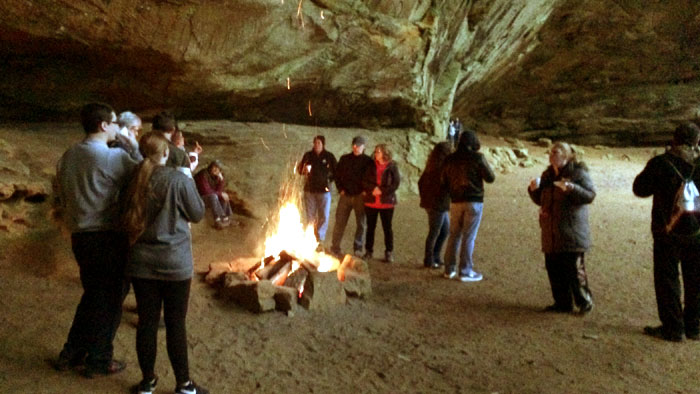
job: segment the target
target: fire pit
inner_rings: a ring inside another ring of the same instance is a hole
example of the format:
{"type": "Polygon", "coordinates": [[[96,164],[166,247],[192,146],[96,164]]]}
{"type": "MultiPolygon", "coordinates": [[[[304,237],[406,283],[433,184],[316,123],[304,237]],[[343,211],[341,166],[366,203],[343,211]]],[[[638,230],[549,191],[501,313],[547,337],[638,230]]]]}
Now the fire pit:
{"type": "Polygon", "coordinates": [[[225,297],[254,312],[277,310],[292,313],[300,305],[309,310],[325,310],[345,303],[348,297],[367,297],[371,292],[371,281],[367,263],[350,255],[345,255],[342,261],[333,256],[317,250],[318,244],[314,235],[313,226],[308,226],[304,229],[301,220],[298,206],[294,201],[285,203],[279,211],[276,230],[266,238],[264,258],[252,257],[237,258],[229,262],[211,263],[206,279],[209,283],[219,287],[225,297]]]}

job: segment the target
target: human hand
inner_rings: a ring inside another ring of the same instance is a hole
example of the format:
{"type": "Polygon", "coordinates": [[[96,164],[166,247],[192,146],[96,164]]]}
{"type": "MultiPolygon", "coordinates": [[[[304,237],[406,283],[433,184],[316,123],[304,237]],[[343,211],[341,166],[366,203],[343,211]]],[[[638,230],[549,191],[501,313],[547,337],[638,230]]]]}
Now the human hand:
{"type": "Polygon", "coordinates": [[[539,188],[540,184],[540,178],[538,177],[536,178],[532,178],[530,181],[529,186],[529,190],[532,191],[533,191],[539,188]]]}
{"type": "Polygon", "coordinates": [[[195,152],[198,154],[200,154],[203,150],[203,149],[199,143],[197,142],[199,141],[195,141],[195,146],[193,150],[195,152]]]}
{"type": "Polygon", "coordinates": [[[571,182],[565,180],[561,180],[559,181],[555,181],[554,184],[557,187],[562,191],[565,192],[572,190],[574,186],[571,182]]]}

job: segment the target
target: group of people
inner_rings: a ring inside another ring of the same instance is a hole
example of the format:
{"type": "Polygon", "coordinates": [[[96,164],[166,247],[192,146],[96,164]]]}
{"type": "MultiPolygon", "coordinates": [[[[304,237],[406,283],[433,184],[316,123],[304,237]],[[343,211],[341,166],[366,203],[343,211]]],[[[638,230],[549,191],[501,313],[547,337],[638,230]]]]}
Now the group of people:
{"type": "MultiPolygon", "coordinates": [[[[684,339],[700,340],[700,193],[697,186],[700,182],[700,127],[690,122],[677,127],[667,151],[651,159],[633,182],[633,193],[640,197],[653,197],[651,228],[653,239],[654,283],[660,326],[644,326],[645,335],[677,343],[684,339]],[[683,281],[682,292],[680,280],[681,271],[683,281]]],[[[527,190],[532,201],[538,205],[542,248],[554,303],[543,309],[548,312],[587,314],[594,307],[585,267],[585,254],[591,246],[588,206],[596,198],[596,191],[586,165],[578,160],[575,151],[566,142],[556,142],[550,149],[548,166],[541,176],[530,180],[527,190]]],[[[473,131],[465,130],[460,135],[456,152],[452,153],[452,141],[438,143],[431,152],[419,181],[420,203],[428,214],[428,232],[425,243],[423,265],[428,268],[445,268],[445,278],[455,278],[456,253],[459,249],[459,278],[463,281],[477,281],[483,277],[473,270],[472,252],[481,217],[483,200],[483,182],[494,182],[493,172],[479,150],[479,143],[473,131]],[[447,245],[444,262],[439,258],[446,239],[447,245]]]]}
{"type": "MultiPolygon", "coordinates": [[[[143,394],[153,393],[158,382],[155,365],[159,320],[163,311],[169,358],[175,375],[176,393],[208,393],[192,381],[189,373],[186,327],[187,308],[193,271],[190,225],[203,219],[207,208],[211,210],[216,228],[222,228],[230,221],[231,209],[219,160],[193,176],[201,146],[186,152],[173,115],[164,111],[153,118],[152,131],[138,138],[143,126],[139,117],[127,111],[118,117],[109,105],[94,102],[83,107],[80,118],[86,137],[64,153],[57,165],[57,194],[71,238],[72,251],[78,264],[83,291],[70,331],[54,367],[60,371],[80,368],[86,377],[122,372],[126,364],[113,358],[113,341],[121,319],[122,302],[133,285],[139,319],[136,338],[137,355],[143,378],[134,391],[143,394]]],[[[645,334],[670,341],[700,338],[700,327],[700,198],[694,185],[700,182],[700,128],[691,123],[677,127],[670,149],[650,161],[634,181],[633,192],[640,197],[653,196],[652,231],[654,242],[654,279],[660,326],[644,328],[645,334]],[[678,213],[678,199],[691,183],[695,190],[696,208],[678,213]],[[679,263],[683,274],[684,305],[680,300],[679,263]]],[[[341,243],[351,212],[355,213],[356,229],[353,240],[353,253],[366,259],[373,258],[376,223],[380,219],[384,233],[384,262],[393,262],[393,240],[392,221],[400,179],[398,167],[387,144],[377,144],[371,157],[364,153],[367,140],[361,136],[353,137],[351,151],[339,159],[325,149],[325,137],[318,135],[297,166],[298,173],[305,177],[304,206],[307,222],[313,224],[318,242],[323,245],[328,227],[332,182],[339,194],[330,252],[341,256],[341,243]]],[[[419,181],[420,203],[429,216],[423,266],[444,269],[444,277],[472,283],[483,278],[474,268],[473,252],[483,210],[485,183],[494,183],[495,175],[480,149],[480,141],[472,130],[463,130],[455,151],[451,141],[438,143],[431,152],[419,181]]],[[[591,243],[587,209],[597,195],[587,168],[569,144],[559,141],[550,148],[549,165],[540,177],[531,180],[526,191],[538,207],[542,249],[554,301],[545,311],[586,314],[594,307],[584,262],[591,243]]]]}
{"type": "Polygon", "coordinates": [[[386,144],[377,144],[372,158],[365,154],[366,138],[359,136],[353,138],[351,152],[343,155],[338,162],[332,153],[325,149],[325,136],[319,135],[314,137],[312,150],[305,153],[297,166],[297,172],[305,177],[303,201],[306,223],[314,226],[314,231],[321,250],[325,240],[330,213],[332,184],[335,183],[339,196],[336,212],[330,252],[338,256],[342,255],[341,243],[350,215],[354,211],[356,222],[356,230],[353,242],[353,252],[356,256],[371,260],[374,252],[374,243],[377,220],[381,220],[385,245],[384,262],[393,263],[393,236],[392,223],[394,208],[398,201],[396,195],[400,182],[400,175],[397,164],[392,158],[391,152],[386,144]]]}
{"type": "Polygon", "coordinates": [[[174,116],[166,111],[154,116],[151,131],[137,140],[142,121],[131,113],[122,113],[118,119],[110,105],[94,103],[82,107],[81,119],[86,138],[67,150],[58,162],[56,176],[57,194],[71,238],[72,249],[78,265],[83,292],[65,344],[54,366],[59,371],[80,368],[85,377],[118,373],[126,367],[125,363],[113,358],[113,341],[121,319],[122,304],[131,285],[136,298],[138,317],[136,349],[143,380],[134,387],[134,393],[151,394],[158,383],[155,367],[158,328],[162,311],[165,323],[168,355],[175,375],[176,394],[200,394],[209,392],[192,381],[189,373],[186,319],[193,268],[190,223],[198,222],[204,217],[205,206],[192,178],[193,162],[188,154],[173,143],[172,139],[177,130],[174,116]]]}

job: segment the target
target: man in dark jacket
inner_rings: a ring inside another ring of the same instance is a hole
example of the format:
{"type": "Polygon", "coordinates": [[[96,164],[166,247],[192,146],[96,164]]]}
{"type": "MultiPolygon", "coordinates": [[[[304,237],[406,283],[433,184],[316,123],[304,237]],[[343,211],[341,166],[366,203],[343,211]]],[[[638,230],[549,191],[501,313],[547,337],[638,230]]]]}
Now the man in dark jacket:
{"type": "Polygon", "coordinates": [[[302,175],[306,176],[306,180],[304,188],[304,202],[306,222],[314,224],[314,231],[321,248],[325,239],[330,211],[331,197],[330,189],[337,162],[334,155],[325,149],[325,137],[321,135],[317,135],[313,140],[313,149],[305,153],[298,165],[297,172],[302,175]]]}
{"type": "Polygon", "coordinates": [[[700,185],[700,169],[698,169],[698,142],[700,138],[700,129],[694,124],[688,123],[678,127],[675,131],[671,148],[666,152],[651,159],[643,170],[635,179],[633,186],[633,193],[640,197],[653,196],[651,229],[653,237],[654,279],[658,314],[662,324],[656,327],[646,326],[643,331],[648,335],[670,341],[678,342],[682,341],[684,332],[687,339],[699,340],[700,302],[700,227],[697,216],[690,214],[683,215],[674,226],[669,226],[673,214],[677,191],[685,180],[692,179],[695,185],[700,185]],[[681,289],[679,279],[679,261],[682,268],[685,309],[680,300],[681,289]]]}
{"type": "Polygon", "coordinates": [[[460,254],[459,279],[464,282],[482,280],[482,275],[473,270],[473,261],[472,257],[475,241],[482,216],[484,191],[483,182],[492,183],[495,179],[495,175],[484,156],[479,152],[480,144],[474,132],[467,129],[460,137],[457,151],[446,158],[441,175],[441,184],[448,192],[451,198],[450,209],[450,233],[446,249],[445,260],[445,277],[451,279],[457,277],[456,264],[456,257],[459,249],[460,254]]]}
{"type": "Polygon", "coordinates": [[[342,254],[340,246],[351,211],[355,211],[356,229],[353,244],[354,255],[361,257],[364,244],[363,239],[366,226],[366,221],[362,193],[363,189],[362,179],[368,167],[373,166],[373,160],[364,153],[367,140],[361,136],[357,136],[352,141],[352,152],[346,154],[341,157],[336,168],[335,181],[339,195],[339,199],[336,211],[331,251],[336,255],[342,254]]]}

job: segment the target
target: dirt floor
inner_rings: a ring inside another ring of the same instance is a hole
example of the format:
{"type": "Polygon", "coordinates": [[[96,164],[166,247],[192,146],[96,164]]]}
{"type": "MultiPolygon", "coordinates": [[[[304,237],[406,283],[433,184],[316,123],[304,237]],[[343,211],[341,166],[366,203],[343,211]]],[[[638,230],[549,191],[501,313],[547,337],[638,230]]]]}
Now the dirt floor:
{"type": "MultiPolygon", "coordinates": [[[[525,193],[528,180],[545,170],[546,148],[525,144],[537,164],[528,168],[511,168],[486,187],[485,210],[476,244],[475,268],[484,274],[483,282],[465,283],[443,279],[440,272],[421,268],[427,216],[419,207],[415,187],[418,172],[432,140],[397,130],[322,129],[278,124],[245,124],[222,121],[184,124],[205,147],[201,165],[214,158],[223,159],[230,185],[251,207],[258,218],[236,216],[241,224],[218,231],[203,223],[192,225],[196,272],[206,272],[210,263],[259,254],[265,227],[265,217],[276,205],[277,190],[292,161],[311,147],[312,135],[323,133],[336,156],[349,152],[351,137],[361,132],[369,137],[369,148],[382,141],[396,148],[397,163],[405,177],[394,219],[396,263],[369,262],[374,292],[367,300],[350,299],[348,304],[327,312],[299,310],[292,317],[280,312],[253,314],[220,298],[216,290],[197,277],[193,282],[188,319],[191,376],[214,393],[437,393],[697,393],[700,342],[669,343],[643,336],[642,326],[658,323],[652,281],[651,240],[649,228],[651,200],[634,198],[630,188],[634,177],[657,149],[584,147],[583,160],[589,165],[598,193],[591,207],[591,224],[595,245],[585,259],[596,308],[586,316],[541,313],[542,308],[552,302],[539,241],[537,209],[525,193]]],[[[115,342],[115,357],[126,361],[129,367],[119,375],[88,380],[73,372],[57,373],[47,361],[56,357],[66,337],[82,289],[67,239],[48,218],[48,202],[41,204],[16,203],[32,214],[0,235],[0,393],[122,393],[141,379],[135,351],[135,321],[133,293],[126,299],[124,317],[115,342]]],[[[21,125],[0,127],[0,137],[37,177],[49,177],[61,152],[82,137],[77,124],[21,125]]],[[[160,375],[159,393],[172,392],[175,383],[165,348],[165,331],[160,331],[156,372],[160,375]]],[[[484,148],[510,145],[498,138],[481,138],[484,148]]],[[[383,234],[378,228],[375,255],[383,252],[383,234]]],[[[343,244],[347,252],[354,225],[352,219],[343,244]]]]}

